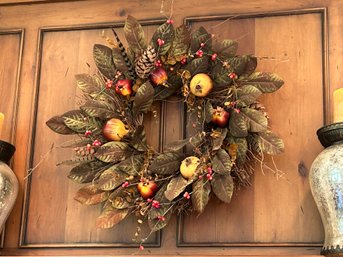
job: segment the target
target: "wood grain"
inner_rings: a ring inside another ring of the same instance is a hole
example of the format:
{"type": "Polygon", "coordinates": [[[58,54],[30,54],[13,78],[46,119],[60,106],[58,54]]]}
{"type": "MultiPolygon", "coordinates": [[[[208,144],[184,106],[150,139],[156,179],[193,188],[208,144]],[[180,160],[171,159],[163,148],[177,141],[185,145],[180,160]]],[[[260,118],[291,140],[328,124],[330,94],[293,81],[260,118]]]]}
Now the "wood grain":
{"type": "MultiPolygon", "coordinates": [[[[262,99],[267,106],[273,130],[283,137],[287,148],[284,155],[275,159],[278,165],[288,175],[278,181],[268,172],[264,175],[257,169],[253,188],[240,193],[231,205],[243,200],[245,205],[234,209],[238,214],[230,214],[233,209],[215,202],[212,207],[219,214],[210,222],[215,228],[204,227],[199,230],[192,228],[184,230],[184,241],[194,243],[202,241],[226,242],[230,239],[257,243],[261,241],[270,243],[291,242],[300,247],[202,247],[175,247],[177,242],[175,235],[176,219],[164,230],[161,249],[152,248],[143,254],[163,256],[167,255],[210,256],[226,255],[233,256],[319,256],[319,247],[300,246],[304,243],[315,243],[322,239],[321,224],[309,191],[307,178],[298,175],[297,166],[301,160],[308,169],[314,157],[321,150],[314,131],[323,124],[323,112],[328,112],[328,121],[331,121],[331,102],[323,109],[323,79],[330,79],[331,87],[327,89],[327,100],[335,88],[341,86],[342,77],[343,53],[341,44],[343,20],[343,2],[336,0],[258,0],[237,1],[214,0],[210,1],[200,0],[196,1],[175,1],[173,15],[176,25],[181,24],[185,16],[260,13],[327,7],[329,15],[327,19],[330,31],[329,46],[329,78],[323,78],[323,66],[321,38],[323,30],[317,14],[272,18],[262,18],[252,24],[244,25],[244,19],[235,24],[231,21],[216,28],[218,36],[230,35],[241,41],[240,53],[246,53],[251,49],[255,55],[285,58],[282,54],[287,53],[288,62],[261,61],[258,69],[274,70],[286,79],[286,86],[277,93],[262,99]],[[243,228],[221,217],[229,214],[244,219],[243,228]],[[241,34],[237,27],[251,26],[251,30],[241,34]],[[254,38],[253,45],[243,43],[254,38]],[[221,230],[226,225],[229,233],[221,230]],[[211,238],[203,236],[210,232],[211,238]],[[238,237],[233,236],[237,230],[238,237]],[[269,35],[262,36],[267,31],[269,35]],[[269,36],[277,33],[275,37],[269,36]]],[[[18,249],[25,177],[29,161],[29,151],[33,125],[37,124],[36,140],[44,141],[44,145],[35,144],[35,164],[49,148],[55,136],[43,130],[45,119],[54,112],[60,112],[76,105],[77,98],[64,99],[59,105],[53,94],[62,96],[68,92],[77,96],[72,85],[72,73],[93,71],[84,64],[91,61],[89,48],[98,41],[100,31],[78,31],[46,33],[44,38],[41,74],[35,72],[38,61],[37,40],[41,27],[67,26],[122,22],[128,13],[142,20],[161,17],[161,1],[155,0],[147,2],[138,1],[90,0],[77,1],[0,6],[0,19],[1,29],[25,28],[25,37],[23,57],[23,67],[20,78],[19,102],[15,138],[17,149],[13,167],[20,179],[21,189],[16,206],[8,222],[3,255],[28,255],[55,256],[68,255],[101,256],[107,255],[128,256],[136,251],[132,249],[101,249],[87,248],[72,250],[67,248],[55,249],[18,249]],[[37,121],[34,104],[36,92],[40,94],[37,121]],[[44,90],[35,92],[36,82],[40,83],[44,90]]],[[[96,240],[122,239],[113,235],[98,236],[98,232],[82,227],[90,225],[91,221],[75,223],[71,222],[73,214],[79,217],[87,212],[73,203],[72,196],[77,187],[65,179],[66,170],[57,171],[54,165],[64,154],[68,158],[68,153],[53,153],[41,171],[34,174],[32,189],[35,196],[30,198],[30,209],[27,239],[34,244],[76,242],[80,239],[73,234],[93,232],[82,238],[91,247],[96,240]],[[54,224],[49,220],[47,206],[56,212],[55,217],[61,214],[60,221],[54,224]],[[59,193],[56,199],[48,185],[57,187],[59,193]],[[43,215],[42,222],[37,222],[39,211],[34,207],[39,207],[43,215]],[[40,232],[35,225],[43,226],[40,232]],[[54,200],[54,204],[45,204],[54,200]]],[[[179,125],[180,120],[176,114],[179,107],[170,106],[173,122],[168,120],[167,140],[182,136],[179,125]]],[[[156,134],[161,124],[147,126],[153,143],[159,144],[156,134]]],[[[11,50],[17,42],[9,40],[1,44],[0,53],[4,47],[11,50]]],[[[169,15],[170,0],[164,0],[164,14],[169,15]]],[[[199,218],[196,223],[189,217],[194,225],[209,222],[199,218]]],[[[6,84],[0,83],[0,92],[7,88],[6,84]]],[[[97,210],[87,214],[91,219],[97,210]]],[[[13,94],[7,99],[14,101],[13,94]]],[[[126,233],[124,226],[120,231],[126,233]]],[[[2,60],[0,67],[4,68],[2,60]]]]}

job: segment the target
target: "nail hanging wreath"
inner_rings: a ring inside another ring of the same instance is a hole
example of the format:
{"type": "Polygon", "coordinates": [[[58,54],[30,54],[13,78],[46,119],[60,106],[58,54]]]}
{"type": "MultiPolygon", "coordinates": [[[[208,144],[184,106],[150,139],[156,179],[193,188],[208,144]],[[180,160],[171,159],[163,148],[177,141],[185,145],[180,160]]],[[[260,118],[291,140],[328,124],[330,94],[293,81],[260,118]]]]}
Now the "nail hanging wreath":
{"type": "MultiPolygon", "coordinates": [[[[167,224],[172,214],[190,210],[202,213],[208,203],[211,191],[223,202],[229,203],[235,188],[249,185],[254,170],[252,164],[257,160],[262,161],[264,153],[273,155],[281,153],[284,147],[282,140],[268,130],[268,117],[264,107],[257,99],[261,94],[275,92],[283,85],[283,81],[275,74],[255,71],[257,64],[257,58],[249,55],[238,56],[236,53],[238,46],[237,42],[227,39],[219,42],[202,27],[192,32],[184,25],[174,28],[172,20],[168,20],[156,29],[151,40],[147,42],[142,27],[132,16],[128,16],[124,28],[127,45],[125,49],[113,28],[115,41],[110,41],[110,47],[103,45],[94,45],[93,54],[98,71],[95,75],[84,74],[76,75],[76,84],[81,90],[85,99],[78,110],[69,111],[59,116],[52,117],[47,123],[48,127],[58,134],[77,134],[79,139],[66,142],[63,146],[75,148],[75,158],[64,162],[77,164],[71,170],[68,177],[75,182],[87,184],[77,192],[75,199],[85,205],[103,204],[103,209],[95,224],[100,228],[111,228],[130,215],[135,215],[139,223],[148,223],[151,233],[161,229],[167,224]],[[163,100],[173,95],[177,95],[184,101],[196,132],[191,137],[171,143],[162,152],[158,152],[147,143],[143,124],[144,114],[151,111],[154,102],[163,100]]],[[[148,235],[140,235],[139,228],[135,235],[137,242],[143,243],[148,235]]]]}

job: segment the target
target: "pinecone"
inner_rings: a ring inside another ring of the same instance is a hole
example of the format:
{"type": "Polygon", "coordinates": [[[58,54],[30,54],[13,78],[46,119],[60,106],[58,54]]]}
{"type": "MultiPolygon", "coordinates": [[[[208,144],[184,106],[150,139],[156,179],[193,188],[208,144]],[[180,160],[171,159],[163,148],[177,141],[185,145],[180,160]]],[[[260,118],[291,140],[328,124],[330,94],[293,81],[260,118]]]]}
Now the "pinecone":
{"type": "Polygon", "coordinates": [[[147,48],[140,57],[137,62],[135,66],[135,70],[138,76],[143,79],[148,77],[151,71],[154,69],[155,65],[155,61],[157,57],[157,54],[155,50],[152,46],[148,46],[147,48]]]}

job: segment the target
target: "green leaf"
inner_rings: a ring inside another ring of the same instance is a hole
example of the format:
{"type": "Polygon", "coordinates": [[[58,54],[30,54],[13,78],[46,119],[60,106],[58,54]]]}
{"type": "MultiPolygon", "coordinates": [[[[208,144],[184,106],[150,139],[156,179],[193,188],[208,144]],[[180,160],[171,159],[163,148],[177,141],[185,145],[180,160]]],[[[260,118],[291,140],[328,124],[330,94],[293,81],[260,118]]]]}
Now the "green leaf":
{"type": "Polygon", "coordinates": [[[172,208],[170,209],[169,210],[169,206],[162,206],[161,208],[155,209],[157,208],[152,208],[149,210],[148,217],[148,225],[152,232],[155,232],[162,229],[163,228],[167,225],[171,217],[172,212],[172,208]],[[159,217],[162,217],[163,215],[164,219],[164,220],[159,219],[159,217]]]}
{"type": "Polygon", "coordinates": [[[237,164],[240,165],[244,164],[246,162],[247,152],[248,148],[247,139],[245,138],[229,137],[228,140],[229,144],[236,144],[237,146],[237,154],[236,158],[237,160],[237,164]]]}
{"type": "Polygon", "coordinates": [[[273,73],[253,72],[249,77],[245,78],[242,79],[242,84],[248,85],[252,85],[256,87],[263,93],[271,93],[277,91],[284,83],[284,81],[277,75],[273,73]]]}
{"type": "Polygon", "coordinates": [[[174,74],[173,74],[169,76],[168,81],[168,87],[161,86],[155,87],[154,100],[156,101],[165,99],[174,94],[182,85],[182,79],[178,76],[174,74]]]}
{"type": "Polygon", "coordinates": [[[134,98],[133,107],[133,113],[137,114],[137,113],[141,112],[142,113],[146,113],[150,108],[153,102],[154,90],[153,86],[151,85],[149,81],[148,81],[141,85],[138,89],[134,98]]]}
{"type": "Polygon", "coordinates": [[[212,167],[215,172],[221,174],[229,174],[231,170],[233,164],[232,164],[230,156],[224,149],[219,149],[215,156],[213,157],[212,162],[212,167]]]}
{"type": "Polygon", "coordinates": [[[87,130],[94,130],[98,128],[94,125],[94,123],[89,122],[88,117],[83,111],[79,110],[73,110],[63,114],[62,117],[65,125],[69,128],[78,133],[83,133],[87,130]]]}
{"type": "Polygon", "coordinates": [[[271,155],[276,155],[282,153],[284,150],[284,145],[283,140],[278,137],[270,131],[267,131],[263,132],[257,133],[259,134],[262,150],[264,152],[271,155]]]}
{"type": "Polygon", "coordinates": [[[171,201],[173,200],[183,192],[187,186],[188,185],[192,183],[192,180],[188,180],[182,177],[184,176],[180,175],[179,176],[172,178],[168,184],[166,191],[165,190],[164,194],[167,200],[171,201]]]}
{"type": "Polygon", "coordinates": [[[248,134],[248,122],[244,115],[241,114],[234,111],[231,111],[229,122],[229,130],[232,135],[236,137],[246,137],[248,134]]]}
{"type": "Polygon", "coordinates": [[[222,145],[224,140],[226,137],[228,131],[227,128],[218,128],[214,131],[213,135],[214,134],[218,135],[214,138],[212,138],[212,144],[213,142],[212,150],[218,150],[220,149],[222,145]]]}
{"type": "Polygon", "coordinates": [[[183,24],[175,29],[175,36],[174,40],[172,44],[172,55],[174,56],[178,56],[186,54],[188,50],[190,41],[190,32],[186,25],[183,24]]]}
{"type": "Polygon", "coordinates": [[[96,224],[96,226],[97,228],[106,229],[114,227],[114,226],[122,221],[128,215],[129,211],[128,209],[119,210],[114,208],[106,208],[97,219],[96,224]]]}
{"type": "Polygon", "coordinates": [[[83,163],[77,166],[72,169],[71,170],[68,176],[68,178],[78,183],[86,183],[90,182],[95,178],[98,173],[104,169],[104,165],[102,162],[94,161],[92,162],[83,163]]]}
{"type": "Polygon", "coordinates": [[[97,117],[103,119],[115,118],[119,118],[119,114],[114,112],[113,108],[105,102],[97,100],[88,100],[85,104],[80,107],[80,109],[86,113],[88,115],[92,117],[97,117]]]}
{"type": "Polygon", "coordinates": [[[108,191],[112,190],[116,188],[126,181],[127,175],[118,169],[117,165],[115,165],[104,171],[96,182],[97,187],[101,189],[101,190],[108,191]]]}
{"type": "Polygon", "coordinates": [[[233,69],[235,73],[239,76],[247,74],[251,74],[251,72],[255,70],[257,63],[256,59],[257,58],[246,55],[242,56],[239,56],[227,59],[228,64],[230,65],[230,69],[233,69]]]}
{"type": "Polygon", "coordinates": [[[246,105],[249,105],[255,102],[256,100],[262,93],[259,89],[251,85],[243,85],[243,86],[237,89],[237,100],[243,101],[246,105]]]}
{"type": "Polygon", "coordinates": [[[207,32],[205,28],[201,26],[195,31],[191,34],[191,41],[190,50],[191,54],[195,54],[200,48],[201,43],[204,43],[204,45],[201,49],[205,52],[211,50],[212,44],[212,36],[211,34],[207,32]]]}
{"type": "Polygon", "coordinates": [[[262,112],[249,108],[242,108],[241,111],[241,113],[246,119],[249,123],[249,131],[254,132],[263,132],[267,130],[268,122],[267,118],[266,117],[262,112]]]}
{"type": "Polygon", "coordinates": [[[50,129],[59,134],[67,135],[70,134],[75,134],[75,131],[71,129],[64,124],[64,119],[60,116],[54,116],[46,122],[46,124],[50,129]]]}
{"type": "Polygon", "coordinates": [[[217,62],[215,66],[213,67],[212,71],[212,75],[213,79],[219,87],[220,86],[224,86],[226,87],[232,83],[232,79],[227,75],[230,73],[228,69],[224,67],[223,66],[221,62],[217,62]]]}
{"type": "Polygon", "coordinates": [[[112,162],[118,162],[123,160],[127,158],[131,153],[132,152],[129,147],[127,143],[121,142],[116,142],[112,141],[105,144],[100,147],[94,155],[96,158],[102,161],[107,163],[112,162]]]}
{"type": "Polygon", "coordinates": [[[147,150],[148,148],[146,138],[145,130],[143,125],[139,125],[141,126],[138,126],[132,136],[132,138],[129,144],[137,150],[143,152],[147,150]]]}
{"type": "Polygon", "coordinates": [[[76,83],[79,89],[80,88],[83,93],[89,94],[93,94],[98,93],[101,89],[101,87],[96,77],[92,76],[88,74],[77,74],[79,75],[75,75],[76,83]]]}
{"type": "Polygon", "coordinates": [[[112,48],[112,56],[113,62],[116,68],[123,73],[129,77],[128,74],[128,66],[127,66],[124,58],[120,49],[121,48],[112,48]]]}
{"type": "Polygon", "coordinates": [[[113,79],[116,73],[116,69],[113,62],[112,56],[112,52],[111,48],[108,47],[103,45],[97,44],[95,44],[93,48],[93,57],[96,65],[99,70],[105,77],[109,79],[113,79]]]}
{"type": "Polygon", "coordinates": [[[234,189],[234,183],[232,178],[230,174],[224,175],[214,174],[212,179],[211,182],[212,190],[219,200],[220,200],[226,203],[230,203],[234,189]]]}
{"type": "Polygon", "coordinates": [[[210,183],[207,182],[207,180],[205,180],[201,179],[203,180],[198,180],[194,183],[193,184],[193,193],[191,199],[192,199],[192,203],[194,210],[200,213],[201,213],[204,211],[207,204],[209,200],[209,195],[211,190],[210,183]]]}
{"type": "Polygon", "coordinates": [[[205,108],[205,122],[207,123],[211,122],[214,110],[214,109],[212,105],[209,101],[206,101],[205,108]]]}
{"type": "Polygon", "coordinates": [[[107,192],[105,192],[98,188],[94,185],[88,185],[78,190],[74,199],[82,204],[87,205],[94,205],[98,204],[107,200],[109,193],[107,192]]]}
{"type": "Polygon", "coordinates": [[[147,47],[147,42],[145,38],[144,32],[142,27],[135,18],[130,15],[128,15],[128,16],[125,23],[124,29],[124,33],[127,41],[130,48],[135,54],[139,56],[147,47]]]}
{"type": "Polygon", "coordinates": [[[167,144],[165,148],[166,151],[176,151],[180,150],[185,146],[186,146],[189,141],[189,139],[182,139],[184,140],[180,140],[172,142],[167,144]]]}
{"type": "Polygon", "coordinates": [[[121,162],[116,165],[118,169],[125,173],[129,175],[137,176],[140,172],[143,165],[145,159],[145,155],[143,154],[133,154],[121,162]]]}
{"type": "Polygon", "coordinates": [[[178,171],[181,164],[182,159],[182,155],[178,153],[168,152],[170,153],[162,153],[157,155],[151,162],[150,167],[150,171],[157,174],[162,175],[170,175],[174,174],[178,171]]]}
{"type": "Polygon", "coordinates": [[[191,74],[193,76],[199,73],[208,73],[209,61],[208,57],[204,56],[203,57],[194,59],[185,66],[185,70],[188,70],[191,74]]]}
{"type": "Polygon", "coordinates": [[[158,49],[158,52],[160,56],[166,54],[172,45],[172,44],[174,37],[174,28],[172,25],[165,22],[157,28],[151,40],[150,44],[156,49],[158,49]],[[158,39],[164,40],[164,44],[160,46],[157,44],[158,39]]]}
{"type": "Polygon", "coordinates": [[[213,51],[217,53],[226,57],[233,57],[235,56],[238,49],[238,42],[233,40],[228,39],[224,39],[221,43],[215,46],[214,47],[213,51]]]}

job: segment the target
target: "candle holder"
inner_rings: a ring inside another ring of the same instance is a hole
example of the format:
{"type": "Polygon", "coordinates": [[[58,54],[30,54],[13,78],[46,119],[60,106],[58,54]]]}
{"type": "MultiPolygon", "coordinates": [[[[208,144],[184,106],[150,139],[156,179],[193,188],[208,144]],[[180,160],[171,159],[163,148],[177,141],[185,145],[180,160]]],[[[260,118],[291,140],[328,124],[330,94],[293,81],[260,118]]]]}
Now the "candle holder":
{"type": "Polygon", "coordinates": [[[311,190],[319,211],[324,227],[325,235],[325,239],[321,254],[327,256],[343,256],[343,122],[338,122],[323,127],[318,130],[317,133],[319,140],[325,148],[316,158],[311,166],[309,178],[311,190]]]}
{"type": "Polygon", "coordinates": [[[19,184],[14,172],[12,170],[8,165],[15,151],[15,147],[11,144],[7,142],[0,140],[0,229],[2,229],[15,203],[18,194],[19,184]]]}

